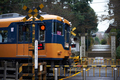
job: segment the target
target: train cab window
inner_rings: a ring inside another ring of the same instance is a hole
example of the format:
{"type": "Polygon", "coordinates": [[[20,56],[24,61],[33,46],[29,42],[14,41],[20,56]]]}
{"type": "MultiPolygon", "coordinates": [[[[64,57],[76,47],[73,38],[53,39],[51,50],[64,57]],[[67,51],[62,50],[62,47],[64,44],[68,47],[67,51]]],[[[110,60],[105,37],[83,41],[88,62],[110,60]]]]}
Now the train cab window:
{"type": "Polygon", "coordinates": [[[52,33],[55,34],[59,35],[63,35],[63,24],[57,22],[53,22],[52,29],[52,33]]]}
{"type": "Polygon", "coordinates": [[[69,28],[67,24],[65,24],[65,36],[64,34],[65,42],[65,48],[69,48],[69,39],[70,35],[69,28]]]}
{"type": "Polygon", "coordinates": [[[6,43],[8,41],[8,37],[7,39],[8,35],[8,31],[6,30],[0,30],[0,43],[6,43]]]}
{"type": "Polygon", "coordinates": [[[30,25],[19,25],[18,30],[19,33],[17,34],[19,35],[18,40],[20,42],[30,42],[30,25]]]}
{"type": "Polygon", "coordinates": [[[45,30],[41,30],[39,26],[39,40],[41,41],[45,41],[45,30]]]}
{"type": "Polygon", "coordinates": [[[57,23],[57,35],[63,35],[63,25],[61,23],[57,23]]]}

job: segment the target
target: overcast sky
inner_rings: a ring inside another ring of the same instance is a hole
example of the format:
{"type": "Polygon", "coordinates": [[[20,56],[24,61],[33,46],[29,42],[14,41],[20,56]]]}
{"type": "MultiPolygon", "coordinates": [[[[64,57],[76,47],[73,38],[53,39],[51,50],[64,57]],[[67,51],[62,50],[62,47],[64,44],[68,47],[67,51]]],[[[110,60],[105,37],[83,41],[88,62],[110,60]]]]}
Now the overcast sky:
{"type": "MultiPolygon", "coordinates": [[[[90,6],[93,8],[96,13],[98,17],[98,19],[100,20],[99,16],[104,15],[108,15],[108,5],[107,5],[109,2],[109,0],[93,0],[93,1],[90,6]]],[[[109,26],[110,21],[108,20],[106,20],[101,22],[99,21],[98,22],[98,27],[99,31],[103,31],[107,30],[107,29],[109,26]]]]}

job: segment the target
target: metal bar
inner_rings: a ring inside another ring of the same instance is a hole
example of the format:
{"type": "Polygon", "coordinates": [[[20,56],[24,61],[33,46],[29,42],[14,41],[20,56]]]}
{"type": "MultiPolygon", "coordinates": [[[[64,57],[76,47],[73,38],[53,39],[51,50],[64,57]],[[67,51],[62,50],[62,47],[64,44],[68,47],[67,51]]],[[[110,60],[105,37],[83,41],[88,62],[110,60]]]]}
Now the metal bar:
{"type": "Polygon", "coordinates": [[[83,70],[82,69],[84,68],[81,68],[81,75],[83,78],[83,70]]]}
{"type": "Polygon", "coordinates": [[[105,72],[107,78],[107,67],[105,67],[105,72]]]}
{"type": "Polygon", "coordinates": [[[83,80],[86,80],[86,70],[87,69],[83,68],[83,80]]]}
{"type": "Polygon", "coordinates": [[[55,80],[58,80],[57,76],[58,78],[57,72],[57,68],[55,68],[55,80]]]}
{"type": "Polygon", "coordinates": [[[112,68],[112,78],[113,76],[113,66],[112,68]]]}
{"type": "Polygon", "coordinates": [[[93,61],[92,59],[92,63],[93,65],[93,61]]]}
{"type": "Polygon", "coordinates": [[[117,68],[114,68],[114,80],[117,80],[117,68]]]}
{"type": "Polygon", "coordinates": [[[64,69],[64,77],[65,75],[65,67],[64,69]]]}
{"type": "Polygon", "coordinates": [[[87,76],[89,76],[89,69],[87,72],[87,76]]]}
{"type": "Polygon", "coordinates": [[[60,67],[59,69],[59,77],[60,75],[60,67]]]}
{"type": "Polygon", "coordinates": [[[54,75],[54,71],[55,69],[53,67],[53,77],[54,75]]]}
{"type": "Polygon", "coordinates": [[[95,68],[93,66],[93,76],[95,76],[95,68]]]}
{"type": "Polygon", "coordinates": [[[119,66],[118,68],[118,78],[119,76],[119,66]]]}
{"type": "Polygon", "coordinates": [[[107,66],[108,64],[108,59],[107,61],[107,66]]]}
{"type": "Polygon", "coordinates": [[[15,80],[18,80],[18,62],[16,62],[16,69],[15,80]]]}
{"type": "Polygon", "coordinates": [[[75,68],[75,75],[77,71],[77,68],[75,68]]]}
{"type": "Polygon", "coordinates": [[[71,69],[70,67],[70,72],[69,76],[71,76],[71,69]]]}
{"type": "Polygon", "coordinates": [[[6,72],[7,66],[7,62],[5,60],[4,65],[4,80],[6,80],[6,72]]]}
{"type": "Polygon", "coordinates": [[[100,73],[101,72],[101,68],[99,66],[99,78],[101,76],[100,73]]]}

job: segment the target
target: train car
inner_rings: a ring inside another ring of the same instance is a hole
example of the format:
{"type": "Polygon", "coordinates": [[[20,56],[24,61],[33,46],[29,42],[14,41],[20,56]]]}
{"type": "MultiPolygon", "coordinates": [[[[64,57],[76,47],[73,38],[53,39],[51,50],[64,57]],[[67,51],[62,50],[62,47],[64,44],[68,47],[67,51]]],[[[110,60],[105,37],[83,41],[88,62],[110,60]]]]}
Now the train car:
{"type": "MultiPolygon", "coordinates": [[[[41,16],[44,18],[42,22],[38,19],[36,19],[35,24],[35,37],[38,41],[38,58],[39,62],[42,61],[46,61],[48,65],[49,64],[70,64],[69,56],[71,55],[70,44],[70,27],[71,23],[67,20],[62,17],[56,15],[42,14],[41,16]],[[45,26],[45,30],[41,30],[42,25],[43,26],[45,26]]],[[[16,13],[8,13],[10,14],[6,14],[0,15],[0,60],[1,62],[5,60],[9,61],[13,61],[26,62],[30,59],[31,61],[33,55],[31,50],[32,44],[32,37],[33,39],[32,32],[32,19],[30,19],[25,22],[24,22],[21,20],[25,17],[20,15],[16,13]],[[15,16],[16,15],[18,16],[15,16]]]]}

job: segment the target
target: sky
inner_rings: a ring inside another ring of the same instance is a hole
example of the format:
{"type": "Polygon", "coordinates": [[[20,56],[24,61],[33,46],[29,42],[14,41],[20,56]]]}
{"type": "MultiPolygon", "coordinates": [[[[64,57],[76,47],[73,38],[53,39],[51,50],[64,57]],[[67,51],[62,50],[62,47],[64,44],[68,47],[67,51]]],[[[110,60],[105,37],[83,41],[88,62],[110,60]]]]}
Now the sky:
{"type": "Polygon", "coordinates": [[[109,15],[108,12],[108,5],[107,5],[109,2],[109,0],[93,0],[93,1],[90,5],[94,10],[95,11],[97,16],[98,16],[98,18],[99,22],[98,20],[98,26],[96,27],[100,30],[97,31],[101,31],[105,32],[109,26],[109,22],[110,23],[112,22],[108,20],[103,21],[99,21],[101,20],[99,17],[102,15],[109,15]]]}

